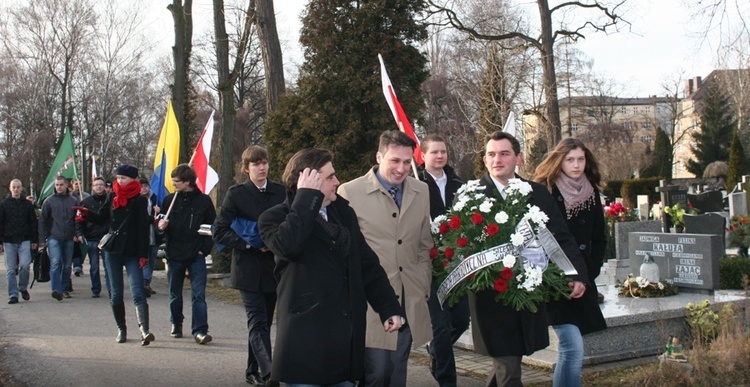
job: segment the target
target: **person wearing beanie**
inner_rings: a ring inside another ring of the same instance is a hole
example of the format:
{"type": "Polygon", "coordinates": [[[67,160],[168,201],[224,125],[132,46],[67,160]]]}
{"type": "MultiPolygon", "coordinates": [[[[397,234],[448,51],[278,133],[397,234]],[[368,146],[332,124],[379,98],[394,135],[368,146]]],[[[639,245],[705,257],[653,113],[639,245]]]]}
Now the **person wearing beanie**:
{"type": "Polygon", "coordinates": [[[179,164],[171,173],[172,182],[176,191],[163,199],[162,207],[167,209],[168,218],[159,219],[158,230],[166,235],[166,254],[168,266],[167,270],[172,329],[171,334],[174,338],[182,338],[183,310],[183,286],[186,272],[189,272],[190,278],[192,314],[192,322],[191,333],[197,344],[208,344],[213,338],[208,333],[207,307],[205,297],[205,291],[207,279],[206,256],[210,253],[213,246],[212,237],[205,235],[200,235],[198,231],[203,224],[213,224],[216,217],[215,207],[210,197],[202,193],[196,185],[196,172],[187,164],[179,164]]]}
{"type": "Polygon", "coordinates": [[[127,341],[126,313],[123,288],[123,269],[126,269],[141,335],[141,345],[146,346],[156,338],[149,330],[149,309],[144,290],[142,268],[148,264],[148,249],[149,243],[148,228],[151,223],[147,210],[148,199],[140,195],[141,185],[138,179],[138,169],[131,165],[123,164],[116,169],[116,179],[113,184],[114,196],[111,200],[111,206],[99,213],[89,211],[82,207],[77,207],[80,217],[95,223],[110,222],[109,233],[115,233],[114,241],[108,249],[105,265],[110,278],[111,291],[110,302],[118,329],[117,342],[122,343],[127,341]]]}

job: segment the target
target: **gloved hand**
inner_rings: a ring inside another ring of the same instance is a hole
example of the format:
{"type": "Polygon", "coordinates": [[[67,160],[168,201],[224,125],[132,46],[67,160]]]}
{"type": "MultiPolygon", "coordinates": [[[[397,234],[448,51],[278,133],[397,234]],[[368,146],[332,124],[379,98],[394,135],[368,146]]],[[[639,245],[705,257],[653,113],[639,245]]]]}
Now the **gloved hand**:
{"type": "Polygon", "coordinates": [[[139,258],[139,268],[142,269],[149,264],[149,259],[144,257],[140,257],[142,258],[139,258]]]}
{"type": "Polygon", "coordinates": [[[90,214],[90,210],[84,207],[80,206],[73,206],[73,209],[76,210],[75,221],[78,222],[86,222],[86,220],[90,214]]]}

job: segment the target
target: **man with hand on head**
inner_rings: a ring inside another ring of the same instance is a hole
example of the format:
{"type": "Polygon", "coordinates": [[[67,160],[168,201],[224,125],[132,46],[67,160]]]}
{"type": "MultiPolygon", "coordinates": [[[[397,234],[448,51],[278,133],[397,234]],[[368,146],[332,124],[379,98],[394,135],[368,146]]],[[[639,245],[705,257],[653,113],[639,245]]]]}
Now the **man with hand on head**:
{"type": "Polygon", "coordinates": [[[366,242],[360,230],[356,215],[345,199],[337,196],[336,191],[339,184],[332,162],[332,153],[322,149],[306,149],[296,153],[288,162],[282,177],[287,193],[286,201],[267,210],[260,216],[259,225],[262,239],[275,255],[276,263],[275,273],[279,281],[278,288],[277,331],[272,366],[271,381],[284,382],[288,386],[323,386],[354,387],[364,376],[365,333],[367,304],[376,315],[378,328],[383,334],[396,336],[401,324],[400,306],[376,255],[366,242]]]}

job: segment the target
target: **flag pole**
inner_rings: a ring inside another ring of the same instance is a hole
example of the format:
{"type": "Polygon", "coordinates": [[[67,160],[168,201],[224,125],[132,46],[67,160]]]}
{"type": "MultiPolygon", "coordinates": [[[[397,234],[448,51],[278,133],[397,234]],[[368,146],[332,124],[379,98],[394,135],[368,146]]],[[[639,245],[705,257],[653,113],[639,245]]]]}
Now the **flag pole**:
{"type": "MultiPolygon", "coordinates": [[[[415,159],[416,158],[412,157],[411,162],[413,176],[416,178],[417,176],[417,168],[416,164],[415,159]]],[[[403,123],[399,121],[398,124],[398,126],[401,132],[405,133],[403,126],[403,123]]]]}

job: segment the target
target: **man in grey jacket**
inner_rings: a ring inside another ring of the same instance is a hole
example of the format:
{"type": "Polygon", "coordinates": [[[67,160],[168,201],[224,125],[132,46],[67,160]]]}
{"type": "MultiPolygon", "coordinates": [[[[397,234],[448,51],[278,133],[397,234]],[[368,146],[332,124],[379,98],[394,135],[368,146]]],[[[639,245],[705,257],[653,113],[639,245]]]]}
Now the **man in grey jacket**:
{"type": "Polygon", "coordinates": [[[55,189],[55,194],[49,197],[44,201],[39,221],[39,234],[40,248],[48,247],[48,252],[51,264],[50,275],[51,279],[52,297],[60,301],[64,298],[70,298],[69,292],[73,250],[74,241],[82,242],[82,237],[77,234],[75,224],[75,211],[74,206],[78,206],[79,201],[68,193],[68,183],[65,177],[57,176],[54,183],[55,189]]]}

